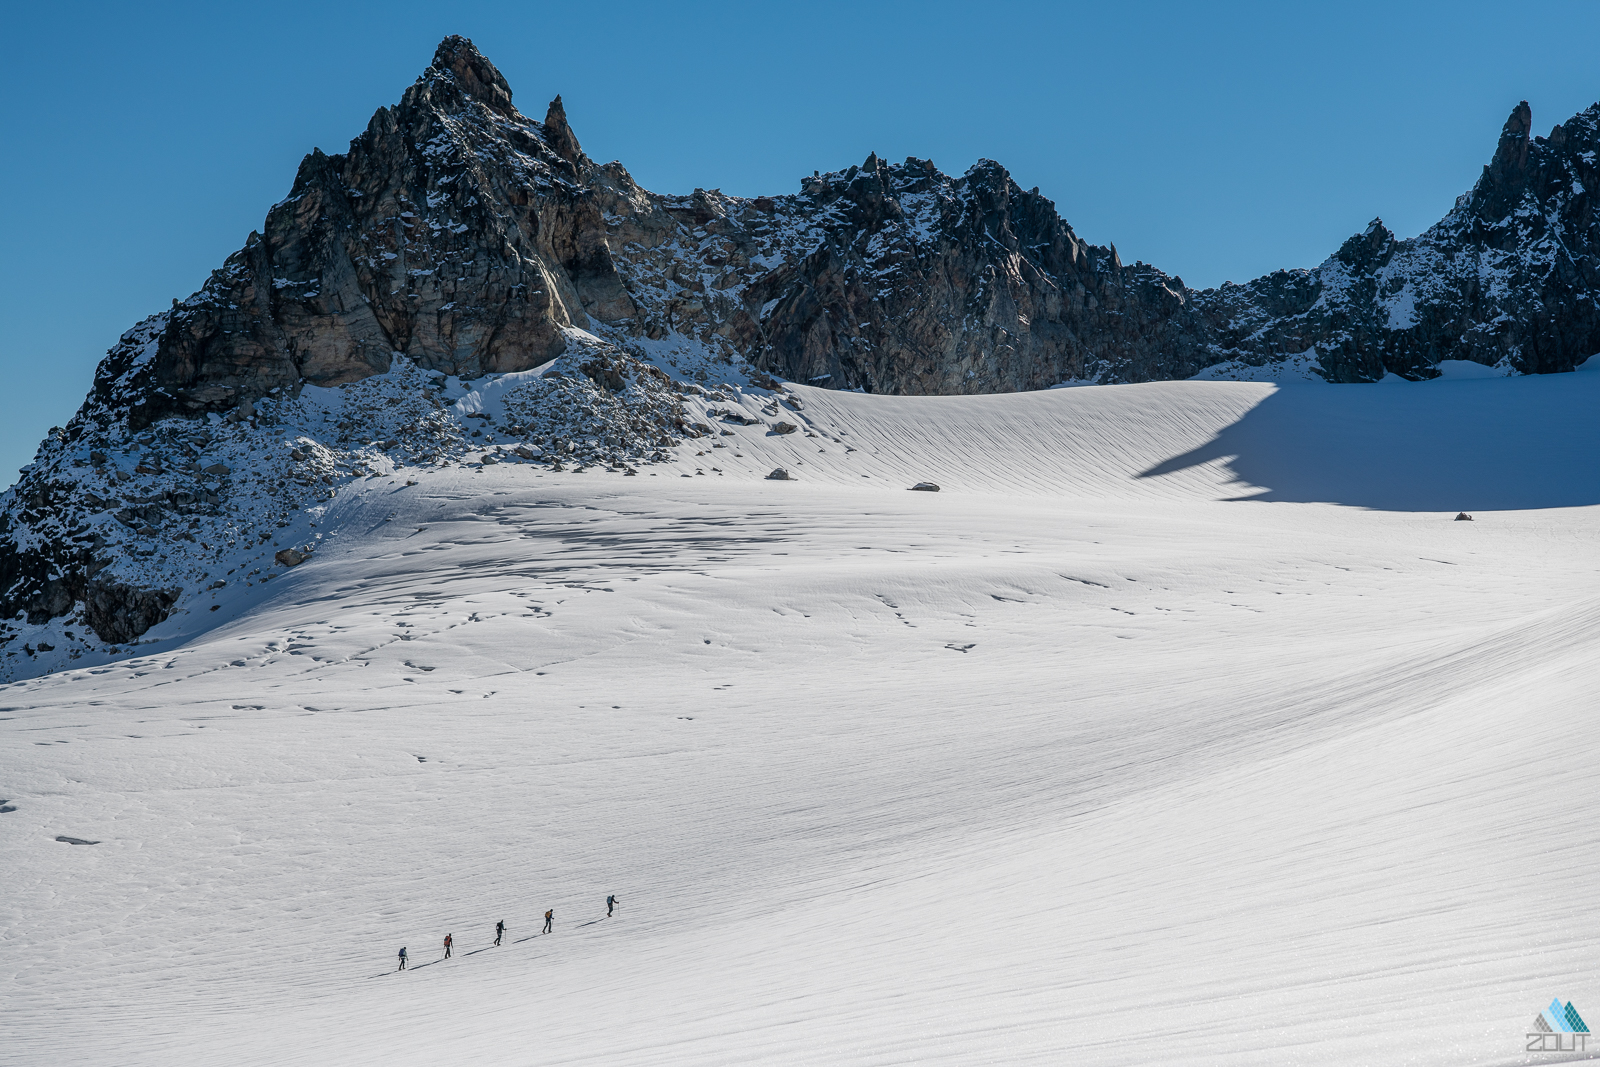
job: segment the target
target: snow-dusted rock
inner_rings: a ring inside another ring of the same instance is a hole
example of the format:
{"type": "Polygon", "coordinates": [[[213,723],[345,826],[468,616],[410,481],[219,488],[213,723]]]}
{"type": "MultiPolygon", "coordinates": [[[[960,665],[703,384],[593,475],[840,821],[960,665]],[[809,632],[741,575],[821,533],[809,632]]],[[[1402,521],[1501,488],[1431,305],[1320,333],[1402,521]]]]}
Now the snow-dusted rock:
{"type": "MultiPolygon", "coordinates": [[[[475,425],[524,437],[523,450],[539,456],[547,447],[577,458],[617,464],[664,460],[678,442],[685,411],[667,375],[591,335],[568,329],[566,354],[536,372],[491,376],[469,382],[428,373],[398,355],[386,373],[330,389],[307,385],[258,398],[248,419],[206,421],[174,414],[143,423],[136,391],[122,392],[125,381],[93,394],[66,428],[55,428],[17,484],[0,498],[0,681],[38,663],[18,650],[47,629],[62,663],[136,639],[175,611],[214,606],[210,596],[225,575],[272,566],[281,529],[304,541],[333,495],[358,478],[398,474],[402,469],[466,462],[475,425]],[[191,452],[211,460],[204,469],[155,460],[191,452]],[[614,389],[595,380],[603,364],[614,389]]],[[[164,327],[148,322],[125,335],[119,351],[148,351],[164,327]]]]}

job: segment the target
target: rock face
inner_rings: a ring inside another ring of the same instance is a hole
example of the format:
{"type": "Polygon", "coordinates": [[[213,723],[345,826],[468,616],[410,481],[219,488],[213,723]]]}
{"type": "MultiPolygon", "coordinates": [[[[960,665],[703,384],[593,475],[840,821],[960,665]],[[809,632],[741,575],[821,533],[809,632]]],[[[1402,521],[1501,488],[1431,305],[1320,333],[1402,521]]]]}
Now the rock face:
{"type": "Polygon", "coordinates": [[[794,194],[740,199],[709,189],[668,196],[642,190],[619,163],[596,164],[585,155],[557,96],[540,122],[518,112],[504,77],[465,38],[448,37],[396,107],[380,109],[344,154],[306,156],[287,196],[197,293],[130,329],[103,360],[83,409],[42,444],[37,461],[0,501],[0,631],[69,616],[107,642],[130,642],[175,610],[180,536],[213,554],[253,539],[226,516],[249,491],[281,529],[312,492],[397,461],[444,462],[480,434],[438,399],[439,382],[532,369],[561,357],[563,370],[525,388],[512,415],[523,447],[481,460],[565,459],[628,471],[710,426],[684,423],[672,378],[730,375],[770,390],[774,376],[825,386],[904,394],[986,393],[1044,388],[1066,380],[1113,382],[1253,374],[1291,366],[1338,383],[1435,376],[1441,360],[1470,360],[1520,373],[1566,372],[1600,348],[1600,242],[1590,190],[1600,188],[1600,104],[1535,138],[1525,102],[1511,112],[1489,165],[1442,222],[1404,242],[1376,221],[1314,270],[1279,271],[1245,284],[1197,291],[1157,269],[1080,240],[1039,190],[1022,190],[998,163],[981,161],[957,178],[916,157],[810,176],[794,194]],[[351,396],[335,424],[297,400],[304,386],[356,386],[382,379],[381,408],[351,396]],[[291,425],[300,436],[292,451],[259,461],[266,434],[291,425]]]}

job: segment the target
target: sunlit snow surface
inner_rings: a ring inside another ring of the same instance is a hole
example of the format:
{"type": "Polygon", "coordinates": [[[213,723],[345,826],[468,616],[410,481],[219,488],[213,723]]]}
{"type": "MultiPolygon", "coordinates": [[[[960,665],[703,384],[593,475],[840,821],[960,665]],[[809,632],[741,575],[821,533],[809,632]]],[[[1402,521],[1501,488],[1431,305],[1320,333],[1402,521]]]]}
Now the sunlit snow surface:
{"type": "Polygon", "coordinates": [[[328,505],[323,549],[201,633],[156,655],[0,687],[0,931],[0,1062],[7,1064],[1507,1064],[1524,1062],[1524,1030],[1553,996],[1599,1015],[1595,826],[1600,374],[1368,387],[1194,382],[964,398],[889,398],[801,389],[804,436],[733,425],[634,477],[502,467],[414,472],[356,483],[328,505]],[[392,973],[402,944],[414,969],[392,973]]]}

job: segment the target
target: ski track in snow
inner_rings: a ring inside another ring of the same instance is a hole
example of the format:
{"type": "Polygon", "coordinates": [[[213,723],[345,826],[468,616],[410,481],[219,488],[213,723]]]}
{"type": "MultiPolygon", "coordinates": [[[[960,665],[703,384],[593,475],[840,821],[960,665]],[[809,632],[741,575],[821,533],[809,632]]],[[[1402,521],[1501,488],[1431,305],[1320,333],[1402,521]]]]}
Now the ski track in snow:
{"type": "Polygon", "coordinates": [[[795,388],[797,434],[713,421],[709,399],[689,406],[718,430],[631,479],[503,466],[425,470],[356,482],[327,505],[324,548],[205,630],[156,628],[160,652],[0,687],[0,867],[0,1064],[1183,1064],[1523,1064],[1523,1030],[1553,995],[1600,1014],[1593,913],[1596,641],[1600,629],[1594,453],[1572,411],[1590,410],[1600,374],[1382,388],[1190,382],[964,398],[886,398],[795,388]],[[1319,472],[1293,418],[1267,422],[1246,443],[1295,457],[1299,489],[1243,475],[1285,472],[1225,450],[1266,404],[1291,402],[1340,440],[1371,432],[1450,435],[1508,457],[1544,425],[1578,436],[1541,466],[1515,465],[1517,491],[1575,507],[1477,512],[1474,523],[1403,504],[1415,487],[1402,454],[1356,481],[1397,501],[1390,511],[1293,498],[1354,484],[1339,453],[1319,472]],[[1501,404],[1496,435],[1449,417],[1501,404]],[[402,944],[413,970],[392,974],[402,944]]]}

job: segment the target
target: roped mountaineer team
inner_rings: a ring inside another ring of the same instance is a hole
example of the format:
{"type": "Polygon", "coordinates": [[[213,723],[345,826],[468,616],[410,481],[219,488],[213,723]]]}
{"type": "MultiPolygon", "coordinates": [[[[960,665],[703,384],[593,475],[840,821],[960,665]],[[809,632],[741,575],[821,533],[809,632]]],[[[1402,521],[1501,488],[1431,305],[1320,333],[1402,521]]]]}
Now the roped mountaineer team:
{"type": "MultiPolygon", "coordinates": [[[[493,946],[500,946],[506,929],[506,923],[502,920],[496,922],[493,946]]],[[[548,909],[544,915],[544,926],[541,933],[548,934],[553,933],[553,909],[548,909]]],[[[452,959],[453,947],[453,933],[447,933],[444,939],[444,959],[452,959]]],[[[408,960],[408,951],[406,947],[401,947],[398,952],[398,971],[407,970],[408,960]]],[[[606,897],[606,917],[611,918],[618,901],[616,895],[612,894],[606,897]]]]}

